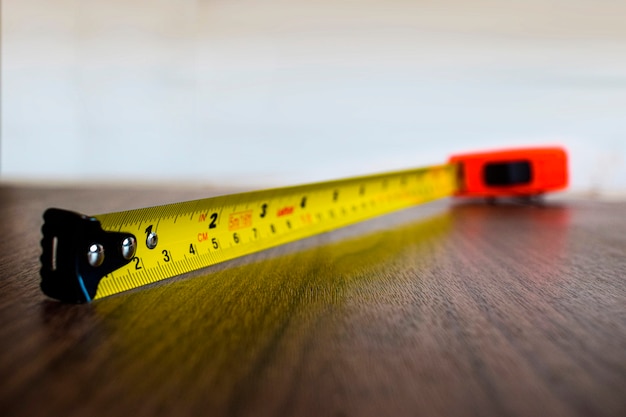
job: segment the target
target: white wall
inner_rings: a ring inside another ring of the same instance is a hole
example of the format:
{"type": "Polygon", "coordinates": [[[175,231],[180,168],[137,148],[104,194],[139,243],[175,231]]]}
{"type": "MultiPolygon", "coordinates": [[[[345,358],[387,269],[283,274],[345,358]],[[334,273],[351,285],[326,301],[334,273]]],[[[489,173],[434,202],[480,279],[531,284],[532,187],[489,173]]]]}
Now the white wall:
{"type": "Polygon", "coordinates": [[[441,162],[451,153],[495,147],[540,144],[563,144],[570,150],[573,190],[624,193],[626,184],[626,2],[606,0],[497,1],[493,0],[398,1],[163,0],[159,1],[5,0],[2,4],[2,104],[1,173],[4,180],[169,181],[263,185],[296,183],[441,162]]]}

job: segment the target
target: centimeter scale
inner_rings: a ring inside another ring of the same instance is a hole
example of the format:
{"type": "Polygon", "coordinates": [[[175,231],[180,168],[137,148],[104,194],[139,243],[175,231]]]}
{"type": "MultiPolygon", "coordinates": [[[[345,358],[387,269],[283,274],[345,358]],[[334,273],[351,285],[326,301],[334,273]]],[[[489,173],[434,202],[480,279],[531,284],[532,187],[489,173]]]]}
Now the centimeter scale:
{"type": "Polygon", "coordinates": [[[429,201],[449,196],[484,197],[490,199],[506,196],[527,198],[566,188],[568,180],[566,151],[557,147],[545,147],[451,156],[447,164],[305,185],[250,192],[93,216],[86,216],[66,210],[51,208],[44,213],[41,264],[41,288],[46,295],[65,302],[87,302],[239,257],[429,201]]]}

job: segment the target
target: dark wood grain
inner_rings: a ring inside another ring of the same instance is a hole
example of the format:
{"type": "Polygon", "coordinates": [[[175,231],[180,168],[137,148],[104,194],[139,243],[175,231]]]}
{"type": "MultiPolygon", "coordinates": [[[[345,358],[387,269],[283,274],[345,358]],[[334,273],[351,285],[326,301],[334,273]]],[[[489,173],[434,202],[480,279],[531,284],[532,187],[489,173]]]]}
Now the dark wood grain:
{"type": "Polygon", "coordinates": [[[39,188],[0,186],[0,353],[0,415],[5,416],[122,416],[195,415],[278,416],[626,416],[626,204],[559,199],[540,206],[459,203],[448,200],[419,207],[213,267],[185,276],[83,305],[66,305],[47,299],[39,290],[38,262],[41,216],[45,207],[58,206],[91,214],[208,196],[216,190],[196,189],[39,188]]]}

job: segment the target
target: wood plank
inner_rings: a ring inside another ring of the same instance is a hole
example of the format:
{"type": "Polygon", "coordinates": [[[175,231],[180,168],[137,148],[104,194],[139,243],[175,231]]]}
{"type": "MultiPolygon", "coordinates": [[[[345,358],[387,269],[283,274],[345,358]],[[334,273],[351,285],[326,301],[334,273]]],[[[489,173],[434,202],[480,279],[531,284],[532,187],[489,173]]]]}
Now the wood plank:
{"type": "Polygon", "coordinates": [[[413,416],[417,415],[478,416],[626,416],[626,219],[626,204],[575,200],[550,200],[545,206],[493,205],[447,201],[430,204],[217,266],[196,273],[83,305],[66,305],[47,299],[39,290],[38,262],[41,216],[45,207],[58,206],[91,214],[202,197],[218,192],[214,189],[46,188],[0,185],[0,254],[0,414],[4,416],[78,415],[255,415],[413,416]]]}

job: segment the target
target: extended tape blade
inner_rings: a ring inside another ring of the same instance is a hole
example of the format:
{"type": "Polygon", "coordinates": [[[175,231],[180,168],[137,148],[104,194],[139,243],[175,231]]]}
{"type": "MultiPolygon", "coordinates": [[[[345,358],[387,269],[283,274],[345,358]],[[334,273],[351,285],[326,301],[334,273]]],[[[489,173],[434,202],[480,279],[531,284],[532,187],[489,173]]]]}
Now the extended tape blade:
{"type": "Polygon", "coordinates": [[[65,301],[84,302],[118,293],[283,244],[315,235],[415,205],[451,195],[458,190],[457,165],[448,164],[423,168],[289,187],[243,193],[87,217],[78,214],[51,209],[45,216],[42,263],[42,288],[47,295],[65,301]]]}

